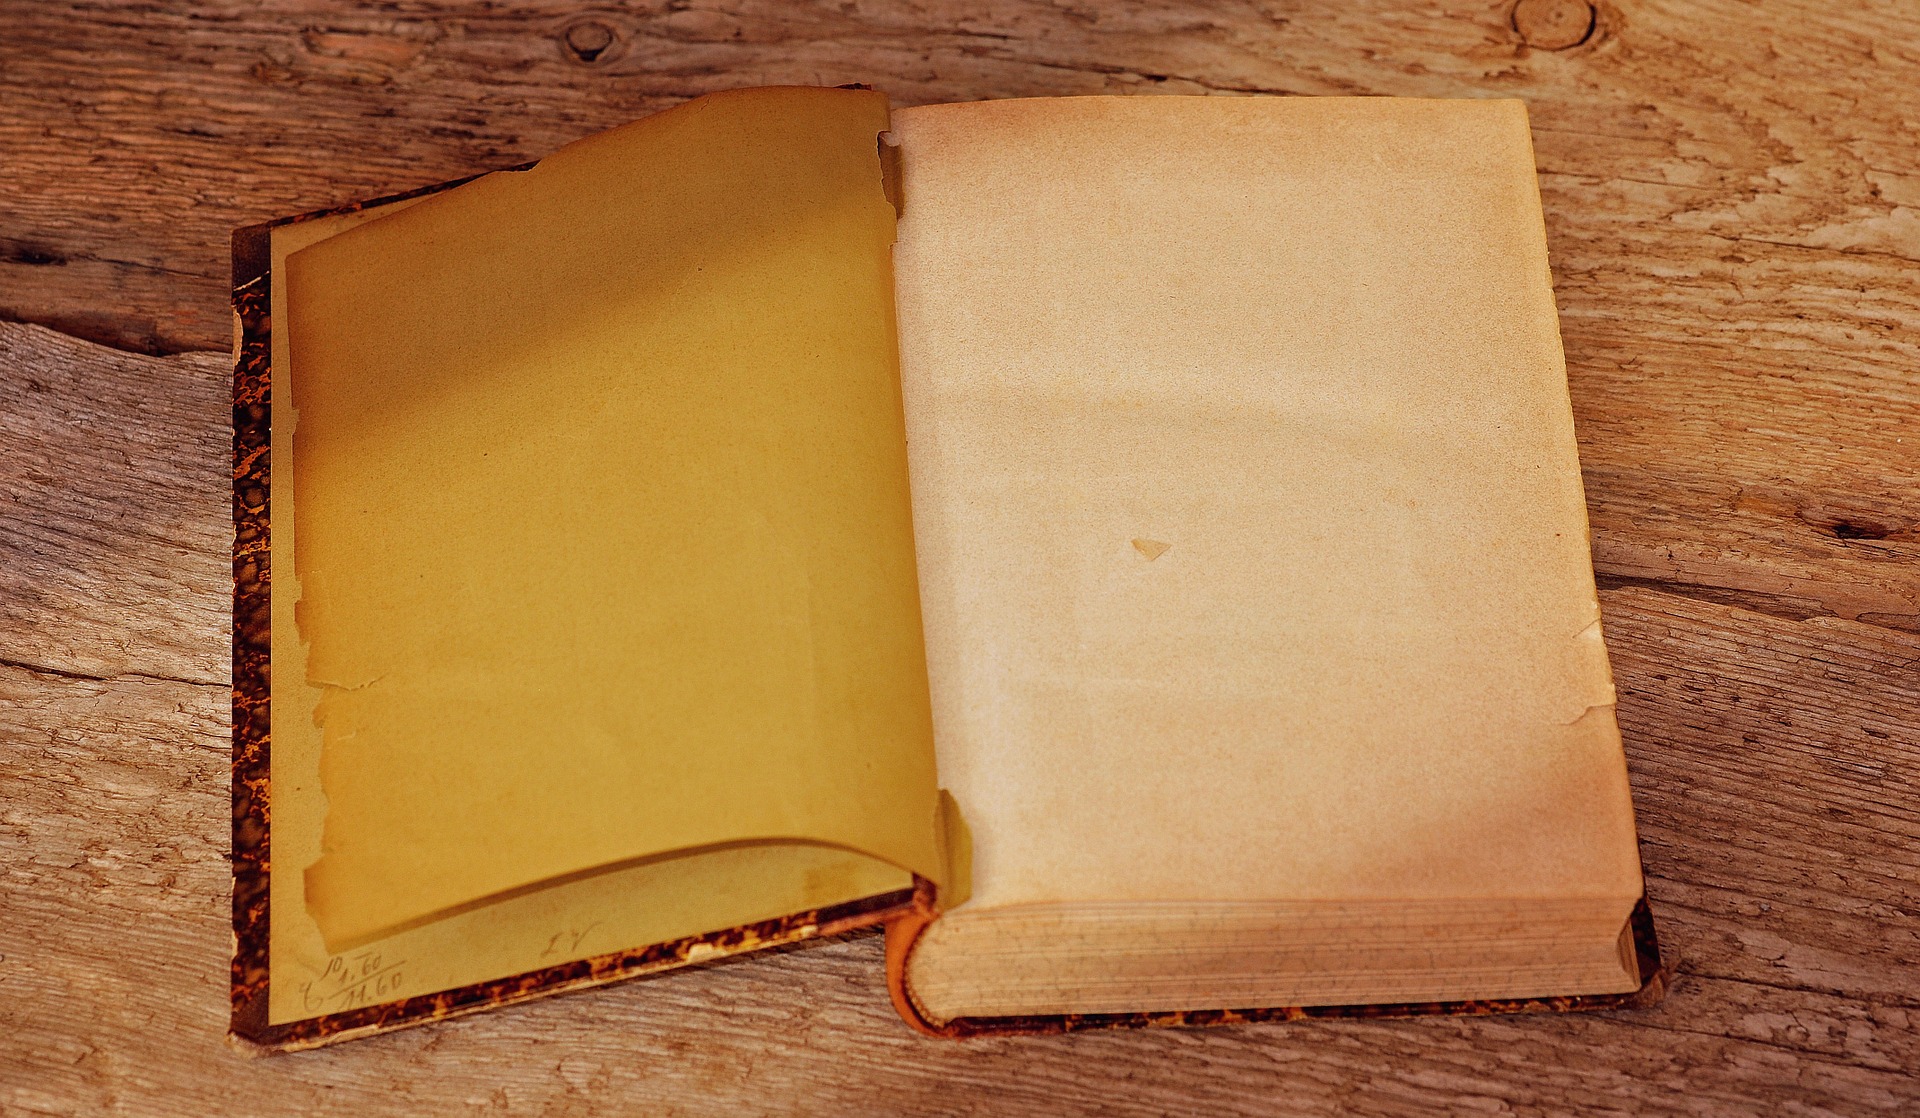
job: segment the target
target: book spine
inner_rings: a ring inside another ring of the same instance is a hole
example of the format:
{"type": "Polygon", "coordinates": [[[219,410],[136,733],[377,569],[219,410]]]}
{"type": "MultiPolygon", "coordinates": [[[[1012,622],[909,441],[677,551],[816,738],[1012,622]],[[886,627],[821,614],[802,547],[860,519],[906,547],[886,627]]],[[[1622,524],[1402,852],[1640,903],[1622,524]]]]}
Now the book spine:
{"type": "Polygon", "coordinates": [[[938,915],[935,888],[932,883],[916,877],[911,905],[885,926],[885,968],[888,991],[894,1007],[904,1021],[916,1030],[930,1036],[958,1036],[946,1026],[934,1023],[913,998],[907,982],[907,963],[920,936],[938,915]]]}

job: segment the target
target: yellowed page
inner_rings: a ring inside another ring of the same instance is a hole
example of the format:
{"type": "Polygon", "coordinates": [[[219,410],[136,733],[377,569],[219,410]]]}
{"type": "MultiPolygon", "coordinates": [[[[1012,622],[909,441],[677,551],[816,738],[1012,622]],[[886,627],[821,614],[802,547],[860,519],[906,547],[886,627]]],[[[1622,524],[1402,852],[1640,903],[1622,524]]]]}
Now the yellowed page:
{"type": "Polygon", "coordinates": [[[884,98],[849,90],[756,90],[710,97],[566,148],[529,171],[490,176],[290,255],[287,315],[298,422],[291,465],[301,632],[325,737],[319,768],[327,804],[323,855],[306,873],[306,902],[328,944],[348,947],[529,884],[669,853],[744,841],[790,840],[877,858],[895,869],[827,873],[863,888],[910,870],[944,879],[890,312],[892,211],[883,196],[874,136],[887,126],[884,98]]]}
{"type": "Polygon", "coordinates": [[[942,921],[1027,903],[1590,898],[1612,905],[1616,932],[1641,890],[1632,815],[1594,589],[1582,491],[1524,108],[1518,101],[1144,97],[1005,101],[897,111],[906,200],[894,259],[921,582],[940,771],[973,832],[972,900],[942,921]]]}
{"type": "MultiPolygon", "coordinates": [[[[306,646],[299,636],[295,610],[300,591],[294,563],[296,528],[291,485],[273,489],[272,662],[279,668],[272,706],[271,803],[273,866],[270,890],[269,1023],[279,1024],[493,980],[565,963],[910,888],[911,874],[887,863],[844,850],[807,844],[756,845],[623,867],[483,905],[337,952],[329,952],[305,899],[305,869],[319,857],[326,804],[319,777],[323,734],[313,718],[322,690],[306,684],[306,646]]],[[[288,253],[420,201],[416,199],[276,228],[272,232],[272,275],[282,278],[288,253]]],[[[295,424],[288,329],[272,333],[275,412],[272,449],[275,461],[291,470],[295,424]]],[[[271,285],[273,321],[287,322],[286,283],[271,285]]]]}

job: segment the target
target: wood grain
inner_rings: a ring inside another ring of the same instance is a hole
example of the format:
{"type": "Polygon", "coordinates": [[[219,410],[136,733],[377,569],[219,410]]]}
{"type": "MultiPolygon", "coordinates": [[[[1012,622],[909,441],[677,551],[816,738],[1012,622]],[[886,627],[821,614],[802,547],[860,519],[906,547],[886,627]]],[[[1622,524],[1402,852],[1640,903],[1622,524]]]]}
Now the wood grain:
{"type": "Polygon", "coordinates": [[[0,576],[0,662],[41,671],[103,677],[142,676],[225,687],[230,670],[226,636],[231,565],[222,558],[231,541],[229,484],[231,432],[208,420],[229,411],[231,360],[215,353],[181,356],[163,364],[166,376],[151,375],[152,361],[96,347],[77,352],[69,341],[45,330],[0,332],[0,367],[21,372],[7,383],[7,403],[0,408],[0,576]]]}
{"type": "Polygon", "coordinates": [[[1530,48],[1508,3],[1048,3],[1035,0],[895,4],[545,4],[503,9],[424,3],[366,12],[329,0],[184,6],[61,2],[0,7],[0,151],[0,316],[150,353],[229,345],[226,234],[233,226],[535,159],[560,144],[704,91],[749,84],[872,82],[903,104],[1000,96],[1127,92],[1265,92],[1524,97],[1530,105],[1582,435],[1610,453],[1588,465],[1605,492],[1593,507],[1603,574],[1705,587],[1767,610],[1855,617],[1920,630],[1919,511],[1920,441],[1897,434],[1914,426],[1920,334],[1920,29],[1909,0],[1835,6],[1812,0],[1761,7],[1734,0],[1600,4],[1592,33],[1567,51],[1530,48]]]}
{"type": "Polygon", "coordinates": [[[1256,2],[641,3],[354,7],[327,0],[180,5],[53,1],[0,7],[0,317],[58,328],[0,327],[0,1112],[35,1114],[384,1113],[1432,1113],[1910,1113],[1920,1110],[1920,211],[1920,14],[1908,3],[1599,2],[1585,39],[1553,51],[1581,14],[1560,4],[1256,2]],[[226,954],[226,357],[228,339],[226,231],[235,225],[535,158],[561,143],[707,90],[760,83],[870,81],[903,102],[1094,92],[1256,92],[1522,96],[1531,107],[1602,590],[1653,902],[1680,977],[1669,1000],[1650,1011],[1579,1017],[1274,1026],[947,1043],[908,1034],[885,1003],[877,937],[853,938],[302,1055],[245,1061],[221,1046],[226,954]]]}

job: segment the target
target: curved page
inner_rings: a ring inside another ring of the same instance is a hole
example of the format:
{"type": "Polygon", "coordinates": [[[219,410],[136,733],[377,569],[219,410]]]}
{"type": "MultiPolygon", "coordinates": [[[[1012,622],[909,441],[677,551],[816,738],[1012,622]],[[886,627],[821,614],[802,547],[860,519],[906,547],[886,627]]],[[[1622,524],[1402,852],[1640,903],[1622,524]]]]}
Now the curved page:
{"type": "MultiPolygon", "coordinates": [[[[286,307],[296,420],[292,463],[299,630],[324,741],[318,766],[327,804],[322,854],[306,873],[306,905],[332,951],[539,886],[613,868],[660,880],[647,861],[682,850],[766,850],[801,876],[818,859],[769,842],[853,852],[943,881],[893,327],[889,255],[895,215],[883,196],[875,136],[888,125],[884,96],[856,91],[781,89],[716,95],[570,146],[527,171],[491,175],[290,255],[286,307]]],[[[854,872],[840,884],[865,889],[873,873],[854,872]]]]}

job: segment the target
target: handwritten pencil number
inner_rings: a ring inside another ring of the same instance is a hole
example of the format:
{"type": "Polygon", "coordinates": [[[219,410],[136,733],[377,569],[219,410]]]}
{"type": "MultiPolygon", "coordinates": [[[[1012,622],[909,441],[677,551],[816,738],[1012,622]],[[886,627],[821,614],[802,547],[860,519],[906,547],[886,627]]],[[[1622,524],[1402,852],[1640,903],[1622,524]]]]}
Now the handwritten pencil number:
{"type": "Polygon", "coordinates": [[[321,976],[302,985],[302,997],[306,1009],[311,1012],[339,1012],[394,999],[399,989],[406,959],[387,959],[378,950],[332,957],[321,976]]]}

